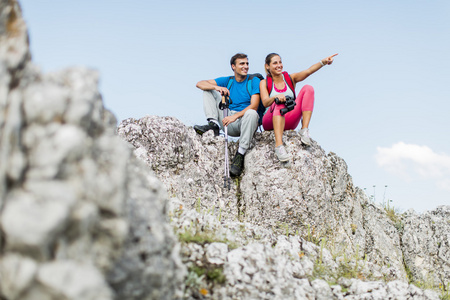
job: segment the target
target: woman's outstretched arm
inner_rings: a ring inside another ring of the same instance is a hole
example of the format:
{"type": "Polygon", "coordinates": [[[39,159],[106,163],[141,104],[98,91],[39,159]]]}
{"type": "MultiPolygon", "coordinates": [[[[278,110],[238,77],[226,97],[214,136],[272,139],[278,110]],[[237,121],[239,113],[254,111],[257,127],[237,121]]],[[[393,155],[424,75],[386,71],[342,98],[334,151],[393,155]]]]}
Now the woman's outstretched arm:
{"type": "Polygon", "coordinates": [[[299,72],[291,74],[291,76],[295,84],[296,83],[302,81],[326,65],[330,65],[334,62],[334,57],[339,54],[337,53],[321,60],[307,69],[299,72]]]}

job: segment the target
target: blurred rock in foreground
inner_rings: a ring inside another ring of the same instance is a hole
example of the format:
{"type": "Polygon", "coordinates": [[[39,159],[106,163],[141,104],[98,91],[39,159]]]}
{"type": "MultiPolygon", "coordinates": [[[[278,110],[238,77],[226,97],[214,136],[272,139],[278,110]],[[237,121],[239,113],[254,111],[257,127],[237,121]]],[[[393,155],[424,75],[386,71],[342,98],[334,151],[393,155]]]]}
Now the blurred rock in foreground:
{"type": "Polygon", "coordinates": [[[0,244],[0,292],[2,299],[34,300],[39,299],[78,300],[123,299],[173,299],[181,296],[185,270],[178,254],[177,241],[167,220],[166,206],[167,194],[163,187],[145,165],[135,159],[129,146],[116,135],[116,119],[103,105],[98,89],[98,73],[84,68],[73,68],[50,74],[42,74],[30,59],[27,30],[17,1],[0,0],[0,244]]]}

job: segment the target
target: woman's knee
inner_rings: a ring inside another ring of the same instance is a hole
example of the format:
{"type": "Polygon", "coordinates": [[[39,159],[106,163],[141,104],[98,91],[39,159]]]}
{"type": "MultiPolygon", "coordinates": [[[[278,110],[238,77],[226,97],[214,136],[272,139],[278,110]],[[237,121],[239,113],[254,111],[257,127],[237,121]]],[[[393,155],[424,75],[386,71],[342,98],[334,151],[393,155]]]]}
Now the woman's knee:
{"type": "Polygon", "coordinates": [[[297,106],[293,109],[295,110],[306,111],[312,111],[314,106],[315,99],[314,90],[312,86],[310,85],[307,85],[303,86],[296,99],[297,106]]]}
{"type": "Polygon", "coordinates": [[[306,91],[310,91],[314,92],[314,90],[313,86],[309,85],[305,85],[302,87],[302,91],[304,89],[306,91]]]}
{"type": "Polygon", "coordinates": [[[306,94],[314,95],[314,88],[310,85],[304,85],[300,91],[298,95],[298,97],[299,97],[306,94]]]}

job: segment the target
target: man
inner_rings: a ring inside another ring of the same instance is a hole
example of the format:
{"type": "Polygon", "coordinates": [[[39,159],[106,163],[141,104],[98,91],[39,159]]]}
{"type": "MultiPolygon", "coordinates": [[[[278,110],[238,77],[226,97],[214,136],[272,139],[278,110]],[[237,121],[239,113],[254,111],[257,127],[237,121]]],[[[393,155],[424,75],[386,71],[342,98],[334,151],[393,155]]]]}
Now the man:
{"type": "Polygon", "coordinates": [[[248,90],[248,86],[249,74],[248,76],[249,64],[247,55],[242,53],[238,53],[231,58],[230,62],[234,75],[230,87],[228,84],[230,77],[221,77],[209,80],[203,80],[197,83],[196,87],[204,91],[203,95],[204,109],[208,124],[203,126],[195,125],[194,129],[201,135],[209,130],[213,130],[216,137],[219,135],[220,128],[227,126],[228,135],[235,137],[240,137],[238,150],[231,164],[230,173],[233,176],[239,176],[242,172],[244,164],[244,156],[249,146],[258,125],[259,116],[257,111],[260,100],[260,92],[259,87],[260,79],[254,76],[251,82],[251,91],[248,90]],[[223,111],[219,110],[219,105],[222,95],[226,96],[229,95],[232,102],[229,106],[229,113],[227,117],[223,119],[223,111]],[[230,90],[228,90],[227,85],[229,86],[230,90]]]}

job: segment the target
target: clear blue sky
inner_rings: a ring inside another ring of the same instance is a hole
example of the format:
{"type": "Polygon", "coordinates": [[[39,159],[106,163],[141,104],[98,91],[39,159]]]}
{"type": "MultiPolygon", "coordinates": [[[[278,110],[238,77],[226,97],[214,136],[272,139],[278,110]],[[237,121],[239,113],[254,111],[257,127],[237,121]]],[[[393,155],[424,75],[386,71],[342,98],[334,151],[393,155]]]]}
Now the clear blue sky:
{"type": "Polygon", "coordinates": [[[285,71],[298,72],[334,53],[339,53],[333,65],[324,68],[303,82],[314,86],[316,93],[316,101],[310,129],[311,136],[328,152],[335,152],[346,161],[355,184],[374,196],[377,203],[392,198],[392,204],[403,211],[412,208],[419,212],[450,204],[450,59],[450,1],[385,0],[377,1],[300,1],[234,1],[149,1],[79,0],[75,1],[23,0],[21,4],[29,29],[33,61],[46,72],[79,65],[97,69],[101,76],[100,87],[106,107],[113,111],[119,121],[129,117],[140,118],[146,115],[174,116],[189,126],[205,122],[202,107],[202,93],[194,86],[199,80],[231,75],[229,58],[238,51],[249,55],[250,71],[263,73],[264,57],[272,51],[282,55],[285,71]]]}

